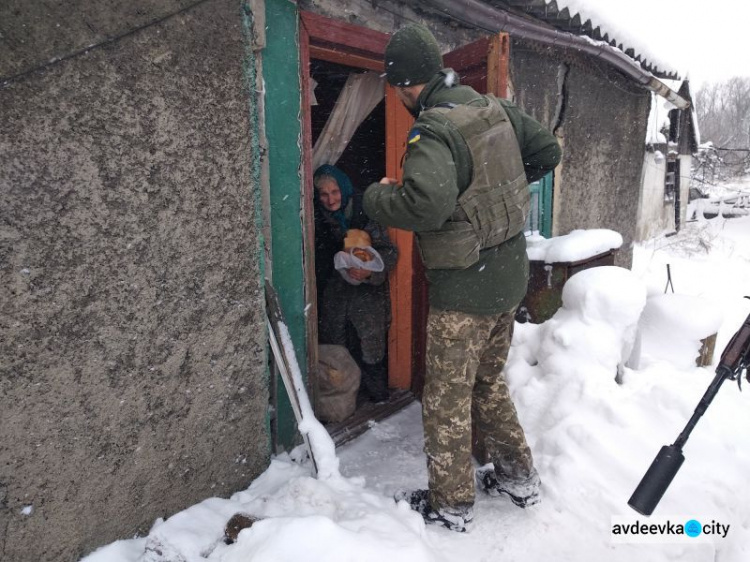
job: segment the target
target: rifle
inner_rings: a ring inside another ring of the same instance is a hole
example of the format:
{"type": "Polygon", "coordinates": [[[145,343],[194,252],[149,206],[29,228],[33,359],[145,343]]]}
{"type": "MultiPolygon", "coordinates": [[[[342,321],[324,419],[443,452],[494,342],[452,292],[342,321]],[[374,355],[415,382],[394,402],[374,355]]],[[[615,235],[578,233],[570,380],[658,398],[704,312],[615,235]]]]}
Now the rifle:
{"type": "Polygon", "coordinates": [[[663,446],[628,501],[628,505],[640,514],[647,516],[651,515],[669,486],[684,461],[682,449],[699,419],[705,412],[725,380],[737,380],[741,390],[742,371],[750,383],[750,373],[747,369],[750,364],[750,314],[723,351],[715,376],[684,429],[672,445],[663,446]]]}

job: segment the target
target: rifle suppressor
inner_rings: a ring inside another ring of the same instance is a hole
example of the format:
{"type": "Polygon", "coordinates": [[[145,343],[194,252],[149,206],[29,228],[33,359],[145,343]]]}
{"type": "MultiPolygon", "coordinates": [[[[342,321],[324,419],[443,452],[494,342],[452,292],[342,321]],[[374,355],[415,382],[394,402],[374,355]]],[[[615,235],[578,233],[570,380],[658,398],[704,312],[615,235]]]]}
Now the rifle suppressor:
{"type": "Polygon", "coordinates": [[[684,461],[684,457],[681,449],[674,445],[663,446],[649,468],[629,500],[628,505],[640,514],[647,516],[651,515],[674,478],[684,461]]]}

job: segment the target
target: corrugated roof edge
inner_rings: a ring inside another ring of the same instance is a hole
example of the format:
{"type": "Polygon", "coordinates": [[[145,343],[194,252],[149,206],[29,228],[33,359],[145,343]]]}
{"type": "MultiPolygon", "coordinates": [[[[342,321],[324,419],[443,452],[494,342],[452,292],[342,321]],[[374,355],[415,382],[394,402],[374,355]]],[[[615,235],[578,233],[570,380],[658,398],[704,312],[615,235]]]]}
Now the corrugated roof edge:
{"type": "Polygon", "coordinates": [[[690,103],[668,87],[623,51],[607,42],[593,40],[587,36],[577,35],[557,29],[534,19],[521,17],[507,10],[492,6],[485,0],[420,0],[419,7],[458,20],[477,28],[492,32],[504,31],[514,36],[553,46],[560,46],[574,48],[589,55],[596,57],[615,68],[633,81],[667,99],[681,109],[690,108],[690,103]]]}
{"type": "Polygon", "coordinates": [[[603,22],[594,22],[591,18],[597,18],[597,13],[582,13],[576,9],[577,0],[506,0],[502,2],[488,2],[495,5],[503,3],[513,8],[521,8],[527,13],[562,31],[569,32],[575,35],[584,35],[596,40],[601,40],[622,51],[645,69],[658,78],[673,79],[680,79],[679,73],[666,67],[665,61],[660,61],[651,53],[645,52],[637,53],[635,45],[629,45],[634,41],[622,41],[614,37],[613,30],[604,31],[601,27],[603,22]]]}

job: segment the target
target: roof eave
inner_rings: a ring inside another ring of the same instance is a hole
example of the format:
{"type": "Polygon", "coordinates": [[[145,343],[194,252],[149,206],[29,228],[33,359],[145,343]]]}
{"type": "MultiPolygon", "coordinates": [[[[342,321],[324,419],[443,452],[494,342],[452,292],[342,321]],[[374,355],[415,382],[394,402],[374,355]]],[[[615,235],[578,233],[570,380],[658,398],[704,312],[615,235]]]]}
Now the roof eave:
{"type": "Polygon", "coordinates": [[[636,61],[621,50],[603,41],[594,41],[588,37],[576,35],[550,27],[531,18],[524,18],[504,10],[499,9],[479,0],[422,0],[420,4],[422,8],[428,6],[435,11],[452,17],[478,28],[496,32],[504,31],[513,36],[552,46],[563,46],[575,49],[602,60],[642,86],[667,99],[680,109],[688,109],[690,103],[659,80],[655,75],[641,67],[636,61]]]}

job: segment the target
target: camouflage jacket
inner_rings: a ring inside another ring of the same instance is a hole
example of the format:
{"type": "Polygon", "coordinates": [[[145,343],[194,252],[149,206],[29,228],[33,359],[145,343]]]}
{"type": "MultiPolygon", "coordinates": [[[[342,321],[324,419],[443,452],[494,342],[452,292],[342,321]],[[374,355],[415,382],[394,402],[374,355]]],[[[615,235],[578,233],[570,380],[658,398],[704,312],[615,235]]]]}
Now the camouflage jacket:
{"type": "MultiPolygon", "coordinates": [[[[463,104],[480,97],[474,89],[459,84],[457,77],[451,69],[443,69],[427,84],[418,99],[417,119],[409,134],[401,187],[375,183],[370,185],[365,193],[364,210],[373,219],[383,225],[418,232],[438,230],[446,222],[455,209],[458,197],[470,184],[474,172],[469,148],[455,126],[440,112],[421,112],[442,103],[463,104]]],[[[507,311],[517,305],[526,293],[528,273],[525,238],[522,233],[502,244],[481,251],[479,261],[466,269],[431,269],[426,272],[429,285],[430,304],[441,309],[483,314],[507,311]]],[[[538,122],[507,101],[501,101],[515,132],[528,182],[536,181],[552,170],[560,162],[561,152],[557,139],[538,122]]]]}

